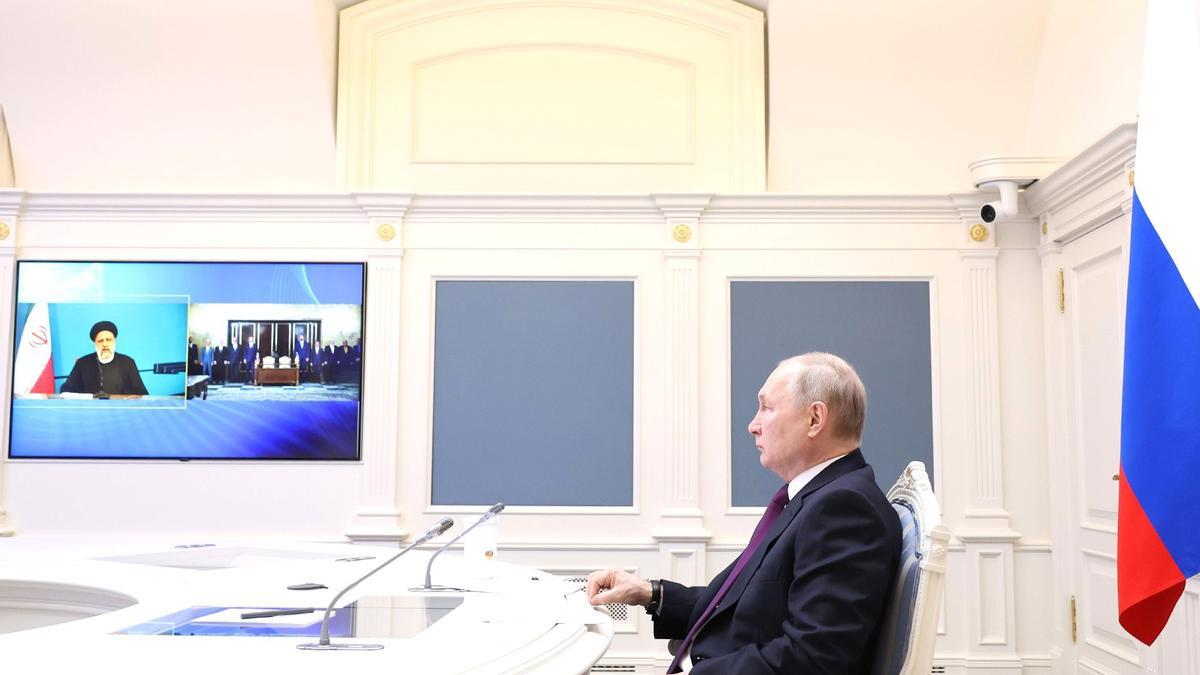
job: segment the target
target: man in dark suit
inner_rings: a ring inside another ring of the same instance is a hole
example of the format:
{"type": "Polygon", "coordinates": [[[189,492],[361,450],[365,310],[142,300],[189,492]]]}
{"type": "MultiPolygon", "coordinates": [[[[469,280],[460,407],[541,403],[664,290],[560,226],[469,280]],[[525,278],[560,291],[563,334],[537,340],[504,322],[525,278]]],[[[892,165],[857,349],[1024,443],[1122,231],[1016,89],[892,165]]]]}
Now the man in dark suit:
{"type": "Polygon", "coordinates": [[[226,384],[228,375],[228,364],[230,356],[230,349],[228,345],[224,344],[217,347],[214,352],[213,371],[213,383],[226,384]]]}
{"type": "Polygon", "coordinates": [[[312,356],[312,369],[316,374],[317,380],[324,384],[325,374],[324,354],[320,340],[316,340],[313,345],[312,356]]]}
{"type": "Polygon", "coordinates": [[[188,360],[186,368],[187,375],[192,375],[199,374],[201,369],[198,345],[196,345],[191,336],[188,336],[188,360]]]}
{"type": "Polygon", "coordinates": [[[325,383],[333,382],[336,375],[336,350],[333,345],[333,340],[330,340],[323,349],[322,362],[323,369],[322,372],[322,381],[325,383]]]}
{"type": "Polygon", "coordinates": [[[312,357],[311,346],[307,342],[303,334],[297,337],[294,347],[294,361],[301,374],[301,379],[311,370],[312,362],[312,357]]]}
{"type": "Polygon", "coordinates": [[[241,364],[242,369],[245,374],[247,384],[255,384],[255,371],[258,364],[258,351],[256,347],[254,338],[250,336],[247,340],[245,347],[241,351],[242,355],[241,364]]]}
{"type": "Polygon", "coordinates": [[[60,391],[64,393],[92,394],[99,398],[106,398],[110,395],[148,395],[135,362],[131,357],[116,352],[116,338],[119,330],[112,321],[101,321],[94,324],[88,335],[94,343],[95,351],[77,359],[60,391]]]}
{"type": "Polygon", "coordinates": [[[743,554],[706,587],[688,587],[665,580],[646,581],[617,568],[590,574],[586,591],[592,604],[624,603],[645,606],[653,618],[655,637],[682,640],[668,672],[759,674],[776,673],[868,673],[877,648],[881,619],[898,565],[901,535],[898,517],[875,483],[873,472],[858,449],[865,417],[866,391],[852,367],[834,354],[809,353],[782,361],[760,390],[758,410],[748,427],[760,454],[760,463],[788,483],[777,491],[743,554]]]}
{"type": "Polygon", "coordinates": [[[243,382],[241,366],[244,356],[244,345],[235,337],[231,344],[230,351],[230,374],[235,382],[243,382]]]}

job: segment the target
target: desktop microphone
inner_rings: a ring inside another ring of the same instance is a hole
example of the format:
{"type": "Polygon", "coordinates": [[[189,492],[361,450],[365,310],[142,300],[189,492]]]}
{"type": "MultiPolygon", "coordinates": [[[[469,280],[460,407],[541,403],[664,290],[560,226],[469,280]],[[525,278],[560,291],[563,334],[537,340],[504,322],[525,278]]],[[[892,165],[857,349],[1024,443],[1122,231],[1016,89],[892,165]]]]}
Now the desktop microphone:
{"type": "Polygon", "coordinates": [[[103,367],[97,358],[98,373],[99,375],[99,388],[94,397],[98,399],[108,399],[111,397],[104,391],[103,374],[103,367]]]}
{"type": "Polygon", "coordinates": [[[326,609],[322,621],[320,638],[317,643],[308,643],[297,645],[297,649],[308,650],[359,650],[364,651],[384,649],[383,644],[331,644],[329,634],[329,623],[332,611],[337,602],[349,591],[415,547],[423,544],[445,532],[453,525],[454,520],[448,517],[443,519],[421,537],[387,560],[353,582],[335,596],[326,609]]]}
{"type": "Polygon", "coordinates": [[[492,506],[475,522],[464,530],[457,536],[448,542],[431,555],[428,562],[423,586],[410,588],[411,592],[462,592],[466,589],[447,586],[432,586],[431,581],[431,569],[435,558],[450,546],[455,543],[477,526],[493,518],[505,509],[505,505],[501,502],[492,506]]]}

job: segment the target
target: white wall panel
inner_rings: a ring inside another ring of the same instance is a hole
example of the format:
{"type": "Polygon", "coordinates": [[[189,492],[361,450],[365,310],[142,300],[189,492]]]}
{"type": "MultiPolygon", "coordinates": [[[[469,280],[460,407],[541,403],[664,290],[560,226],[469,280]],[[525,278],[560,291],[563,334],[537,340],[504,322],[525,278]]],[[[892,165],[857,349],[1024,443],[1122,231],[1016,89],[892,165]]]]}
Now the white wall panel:
{"type": "Polygon", "coordinates": [[[569,191],[690,190],[757,191],[765,186],[764,53],[761,13],[731,0],[563,1],[455,0],[451,2],[370,0],[341,12],[338,136],[340,185],[353,189],[400,189],[426,191],[569,191]]]}

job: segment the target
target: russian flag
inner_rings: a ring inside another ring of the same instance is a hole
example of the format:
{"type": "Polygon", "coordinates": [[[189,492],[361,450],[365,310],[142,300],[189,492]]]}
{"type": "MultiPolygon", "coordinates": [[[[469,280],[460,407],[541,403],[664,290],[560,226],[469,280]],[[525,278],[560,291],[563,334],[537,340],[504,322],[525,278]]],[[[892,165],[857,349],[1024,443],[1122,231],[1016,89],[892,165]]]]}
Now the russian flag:
{"type": "Polygon", "coordinates": [[[1200,3],[1195,0],[1149,0],[1138,132],[1135,189],[1130,240],[1122,405],[1121,458],[1118,528],[1118,596],[1120,625],[1148,646],[1159,636],[1183,590],[1186,579],[1200,572],[1200,305],[1200,171],[1196,168],[1200,158],[1200,3]]]}

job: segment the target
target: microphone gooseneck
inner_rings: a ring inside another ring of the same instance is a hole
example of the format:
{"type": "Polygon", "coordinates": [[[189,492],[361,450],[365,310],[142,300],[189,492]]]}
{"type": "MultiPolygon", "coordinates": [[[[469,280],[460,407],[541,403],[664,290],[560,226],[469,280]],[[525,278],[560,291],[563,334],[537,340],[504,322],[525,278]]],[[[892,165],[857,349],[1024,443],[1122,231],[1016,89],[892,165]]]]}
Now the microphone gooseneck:
{"type": "Polygon", "coordinates": [[[492,506],[476,521],[451,540],[445,544],[430,556],[427,566],[423,586],[410,588],[411,592],[432,591],[463,591],[459,588],[444,586],[433,586],[431,582],[431,571],[434,560],[444,551],[476,527],[498,515],[506,506],[501,502],[492,506]]]}
{"type": "Polygon", "coordinates": [[[453,526],[454,520],[448,517],[441,520],[421,537],[395,555],[385,561],[347,586],[333,598],[327,607],[322,620],[320,637],[318,643],[308,643],[297,645],[297,648],[304,650],[375,650],[382,649],[384,645],[374,644],[339,644],[335,645],[330,643],[329,626],[332,610],[339,600],[349,591],[388,565],[414,548],[440,535],[453,526]]]}

